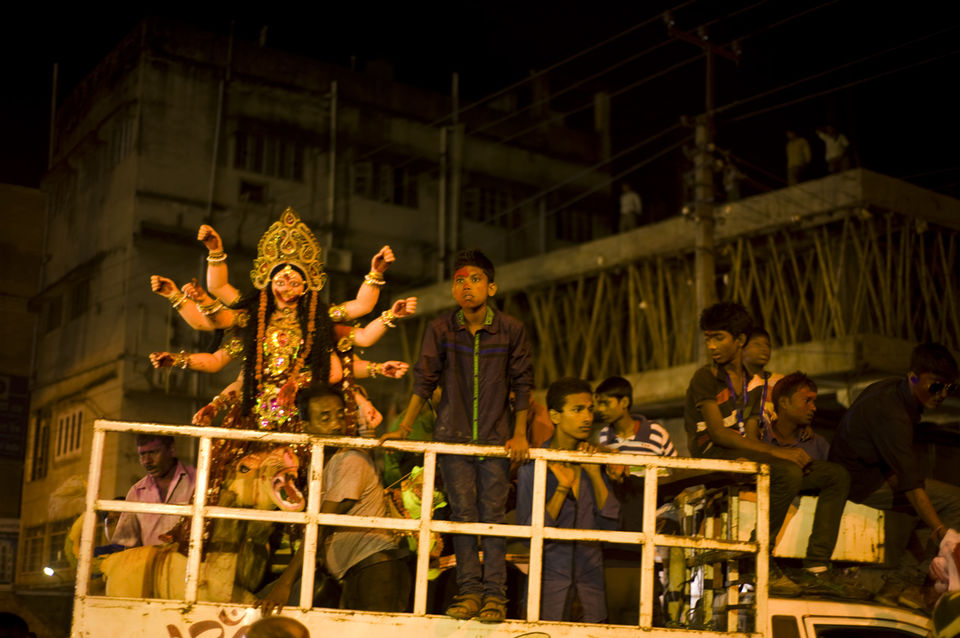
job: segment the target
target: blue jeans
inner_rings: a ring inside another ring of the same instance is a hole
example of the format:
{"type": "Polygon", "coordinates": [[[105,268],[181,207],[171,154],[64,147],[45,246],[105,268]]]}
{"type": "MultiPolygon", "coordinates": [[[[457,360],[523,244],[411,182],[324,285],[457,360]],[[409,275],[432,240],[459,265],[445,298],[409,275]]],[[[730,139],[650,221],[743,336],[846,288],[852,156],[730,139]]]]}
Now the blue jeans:
{"type": "MultiPolygon", "coordinates": [[[[485,458],[448,455],[438,455],[437,461],[444,483],[454,522],[477,522],[501,524],[505,522],[505,509],[509,486],[509,460],[505,458],[485,458]]],[[[480,536],[484,559],[482,568],[479,557],[477,536],[468,534],[454,534],[453,541],[456,558],[457,583],[460,594],[481,594],[485,596],[506,597],[506,541],[504,537],[480,536]]]]}

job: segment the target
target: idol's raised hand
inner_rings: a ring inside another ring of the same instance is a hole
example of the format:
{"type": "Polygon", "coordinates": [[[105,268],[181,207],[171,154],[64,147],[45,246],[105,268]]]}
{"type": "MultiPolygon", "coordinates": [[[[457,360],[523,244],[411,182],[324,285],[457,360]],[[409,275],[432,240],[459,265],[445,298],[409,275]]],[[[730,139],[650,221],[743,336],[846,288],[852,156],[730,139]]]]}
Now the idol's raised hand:
{"type": "Polygon", "coordinates": [[[214,230],[212,226],[204,224],[199,229],[197,239],[203,243],[210,252],[221,251],[223,250],[223,244],[221,238],[218,233],[214,230]]]}
{"type": "Polygon", "coordinates": [[[395,256],[389,245],[385,245],[371,260],[371,270],[382,274],[389,266],[389,264],[395,261],[395,256]]]}

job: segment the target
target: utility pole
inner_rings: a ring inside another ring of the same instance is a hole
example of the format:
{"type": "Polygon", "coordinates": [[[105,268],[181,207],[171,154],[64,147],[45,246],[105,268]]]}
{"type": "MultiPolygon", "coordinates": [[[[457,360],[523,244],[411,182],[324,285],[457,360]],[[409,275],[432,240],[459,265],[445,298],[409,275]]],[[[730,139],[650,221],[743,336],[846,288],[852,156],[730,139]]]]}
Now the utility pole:
{"type": "Polygon", "coordinates": [[[451,91],[452,115],[451,138],[451,150],[449,158],[451,172],[449,181],[450,191],[448,203],[449,207],[450,229],[449,254],[454,255],[460,248],[460,225],[461,187],[463,160],[464,128],[459,116],[459,73],[455,72],[452,74],[451,91]]]}
{"type": "MultiPolygon", "coordinates": [[[[714,140],[715,132],[713,116],[714,108],[715,57],[720,56],[737,63],[740,51],[719,46],[710,42],[706,31],[701,29],[696,34],[675,29],[672,16],[668,13],[664,17],[670,36],[697,46],[704,51],[706,62],[705,93],[705,112],[696,118],[695,126],[694,185],[694,197],[693,218],[697,225],[695,244],[695,288],[696,318],[706,308],[716,302],[714,237],[716,220],[714,214],[714,140]]],[[[705,345],[700,341],[698,352],[698,361],[705,356],[705,345]]]]}

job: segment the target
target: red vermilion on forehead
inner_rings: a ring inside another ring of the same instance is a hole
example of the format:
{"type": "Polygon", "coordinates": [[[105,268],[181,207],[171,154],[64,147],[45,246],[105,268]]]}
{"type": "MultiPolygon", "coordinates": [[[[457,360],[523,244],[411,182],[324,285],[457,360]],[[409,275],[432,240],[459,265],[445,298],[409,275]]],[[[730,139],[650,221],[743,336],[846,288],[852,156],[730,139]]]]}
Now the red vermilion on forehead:
{"type": "Polygon", "coordinates": [[[461,277],[467,277],[473,273],[483,273],[482,269],[478,268],[474,266],[465,266],[457,270],[454,274],[454,279],[461,277]]]}

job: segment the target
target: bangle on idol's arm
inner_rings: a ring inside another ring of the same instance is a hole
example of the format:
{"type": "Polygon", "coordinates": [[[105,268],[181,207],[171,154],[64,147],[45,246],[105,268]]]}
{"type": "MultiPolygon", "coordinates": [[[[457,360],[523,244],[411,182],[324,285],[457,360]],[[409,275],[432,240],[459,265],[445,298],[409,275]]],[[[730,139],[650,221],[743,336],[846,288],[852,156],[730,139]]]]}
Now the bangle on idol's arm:
{"type": "Polygon", "coordinates": [[[378,288],[381,287],[385,284],[385,279],[382,273],[378,272],[372,269],[364,278],[364,284],[367,285],[378,288]]]}

